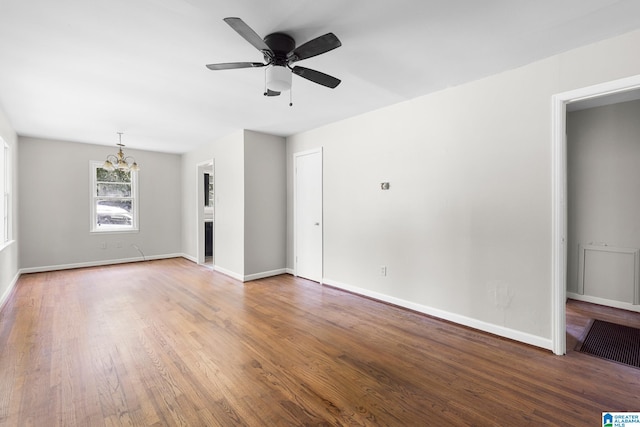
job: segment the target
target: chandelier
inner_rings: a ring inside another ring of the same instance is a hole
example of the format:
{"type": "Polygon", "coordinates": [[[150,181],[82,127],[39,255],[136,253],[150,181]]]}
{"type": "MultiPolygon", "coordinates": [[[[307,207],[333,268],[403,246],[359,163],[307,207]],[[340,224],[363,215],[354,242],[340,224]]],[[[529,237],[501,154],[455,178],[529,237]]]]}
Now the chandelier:
{"type": "Polygon", "coordinates": [[[129,171],[139,171],[139,167],[135,160],[132,156],[125,156],[122,150],[124,146],[121,141],[123,132],[118,132],[119,138],[119,143],[116,145],[120,148],[116,155],[108,155],[106,160],[102,168],[110,171],[116,170],[129,171]]]}

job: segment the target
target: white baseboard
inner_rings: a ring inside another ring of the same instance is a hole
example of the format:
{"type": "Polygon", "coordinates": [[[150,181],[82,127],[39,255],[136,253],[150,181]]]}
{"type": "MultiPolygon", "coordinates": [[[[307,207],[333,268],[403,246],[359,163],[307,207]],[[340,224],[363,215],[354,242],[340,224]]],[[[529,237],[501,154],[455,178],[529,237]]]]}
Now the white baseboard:
{"type": "Polygon", "coordinates": [[[181,257],[182,257],[194,263],[198,264],[197,258],[187,254],[183,253],[182,252],[181,257]]]}
{"type": "Polygon", "coordinates": [[[635,305],[630,303],[613,300],[611,300],[593,296],[585,295],[569,292],[567,292],[566,296],[571,299],[612,307],[631,311],[640,312],[640,305],[635,305]]]}
{"type": "Polygon", "coordinates": [[[21,273],[22,272],[18,271],[12,281],[7,288],[0,298],[0,311],[2,311],[6,303],[14,290],[21,273]]]}
{"type": "Polygon", "coordinates": [[[244,276],[244,282],[249,281],[256,280],[264,278],[271,277],[287,273],[287,269],[283,268],[282,269],[278,269],[264,272],[247,275],[244,276]]]}
{"type": "Polygon", "coordinates": [[[38,267],[30,267],[21,269],[20,274],[44,272],[80,268],[92,267],[127,263],[163,259],[174,258],[183,256],[183,254],[166,254],[162,255],[155,255],[143,257],[137,257],[120,259],[93,261],[78,263],[54,265],[38,267]]]}
{"type": "Polygon", "coordinates": [[[506,338],[549,350],[553,349],[552,344],[552,340],[479,320],[465,316],[401,299],[365,289],[344,284],[327,278],[323,278],[323,283],[330,286],[341,289],[377,300],[395,305],[465,326],[506,338]]]}
{"type": "Polygon", "coordinates": [[[286,268],[285,271],[286,274],[294,275],[295,277],[296,273],[295,275],[295,270],[291,268],[286,268]]]}
{"type": "Polygon", "coordinates": [[[238,273],[228,270],[216,265],[213,265],[213,270],[221,273],[239,281],[242,282],[244,281],[244,276],[238,273]]]}
{"type": "MultiPolygon", "coordinates": [[[[276,276],[287,272],[286,269],[280,269],[246,275],[241,274],[224,268],[217,265],[213,265],[213,270],[223,274],[241,282],[246,282],[259,279],[276,276]]],[[[187,255],[183,254],[182,256],[187,259],[196,263],[197,263],[196,259],[187,255]]]]}

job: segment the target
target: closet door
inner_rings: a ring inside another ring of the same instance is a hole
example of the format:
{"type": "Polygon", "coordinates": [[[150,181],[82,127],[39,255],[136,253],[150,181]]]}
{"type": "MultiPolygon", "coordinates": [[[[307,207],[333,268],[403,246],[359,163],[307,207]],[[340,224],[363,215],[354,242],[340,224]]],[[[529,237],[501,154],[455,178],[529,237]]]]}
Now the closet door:
{"type": "Polygon", "coordinates": [[[320,282],[322,281],[323,252],[322,181],[322,151],[320,149],[294,154],[295,176],[294,180],[295,192],[294,209],[295,255],[295,272],[297,276],[320,282]]]}

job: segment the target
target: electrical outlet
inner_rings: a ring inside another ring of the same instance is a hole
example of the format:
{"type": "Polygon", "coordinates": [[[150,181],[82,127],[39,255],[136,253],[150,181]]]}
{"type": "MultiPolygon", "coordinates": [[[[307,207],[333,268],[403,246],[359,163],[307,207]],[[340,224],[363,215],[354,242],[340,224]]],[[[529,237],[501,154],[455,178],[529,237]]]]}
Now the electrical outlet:
{"type": "Polygon", "coordinates": [[[387,267],[385,266],[381,266],[380,269],[380,275],[383,276],[387,276],[387,267]]]}
{"type": "Polygon", "coordinates": [[[101,242],[100,244],[100,248],[103,249],[107,249],[107,245],[106,242],[101,242]]]}

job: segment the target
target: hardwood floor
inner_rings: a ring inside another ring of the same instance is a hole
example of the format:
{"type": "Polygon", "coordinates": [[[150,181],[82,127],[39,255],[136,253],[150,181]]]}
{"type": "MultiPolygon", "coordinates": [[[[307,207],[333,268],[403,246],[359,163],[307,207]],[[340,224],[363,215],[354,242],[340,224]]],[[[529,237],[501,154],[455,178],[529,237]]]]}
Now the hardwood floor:
{"type": "Polygon", "coordinates": [[[571,351],[591,315],[640,326],[640,315],[570,301],[567,306],[569,354],[561,357],[540,349],[496,337],[286,275],[243,284],[181,258],[105,267],[23,275],[0,315],[0,426],[227,426],[378,425],[401,426],[448,425],[507,426],[540,425],[601,426],[601,411],[640,411],[640,370],[571,351]]]}

